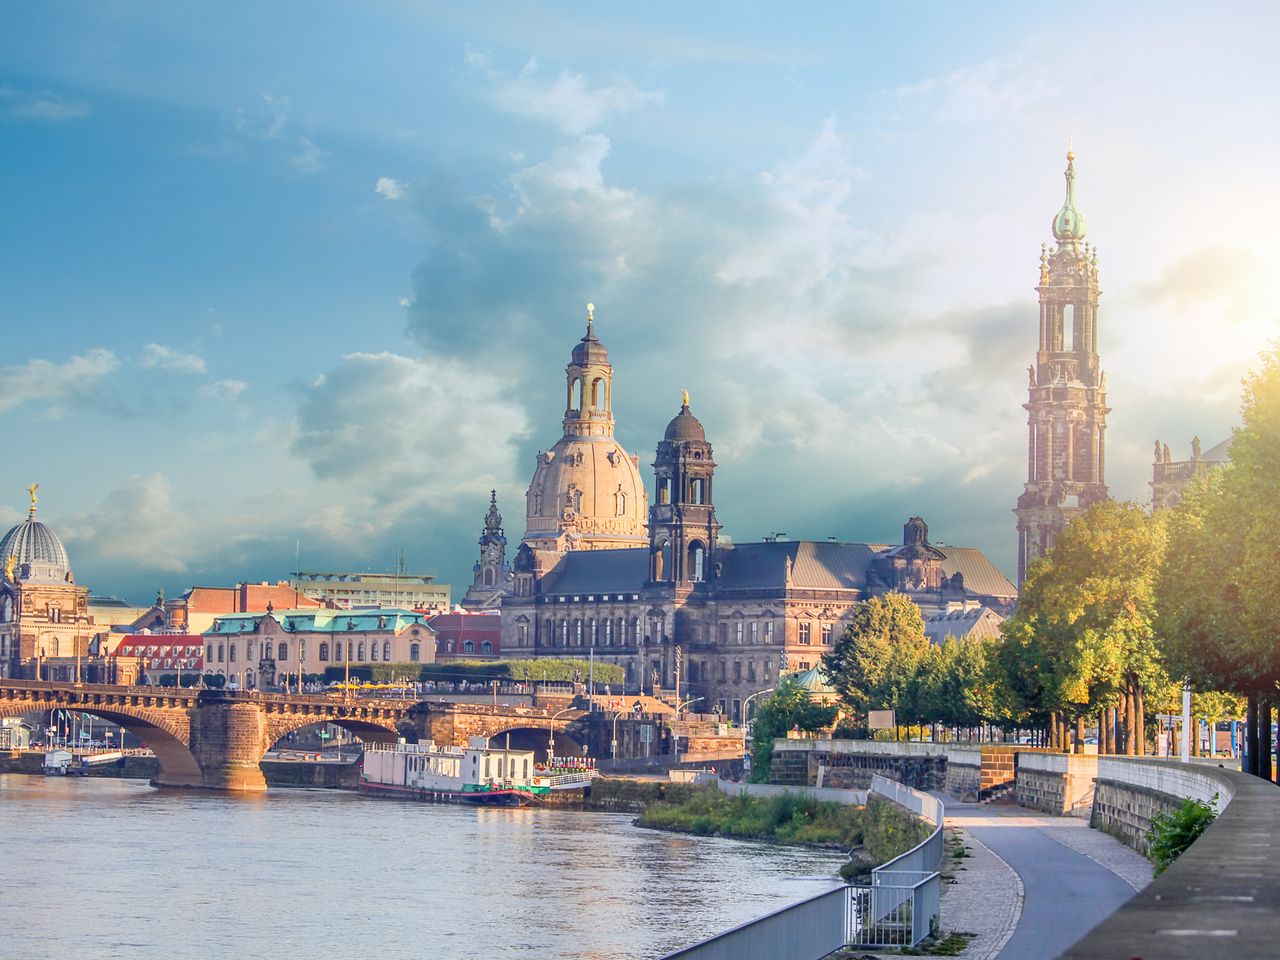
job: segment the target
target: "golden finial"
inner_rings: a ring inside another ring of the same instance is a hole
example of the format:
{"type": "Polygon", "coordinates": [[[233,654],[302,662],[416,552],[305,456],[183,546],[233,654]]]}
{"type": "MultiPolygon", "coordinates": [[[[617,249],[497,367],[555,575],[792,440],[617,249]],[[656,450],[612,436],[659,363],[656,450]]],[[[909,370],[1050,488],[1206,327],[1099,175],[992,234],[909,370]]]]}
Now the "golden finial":
{"type": "Polygon", "coordinates": [[[33,515],[36,511],[36,507],[38,500],[38,498],[36,494],[39,487],[39,482],[31,484],[27,489],[30,499],[30,511],[33,515]]]}
{"type": "Polygon", "coordinates": [[[593,320],[594,303],[588,303],[587,306],[588,318],[589,322],[593,320]]]}
{"type": "Polygon", "coordinates": [[[688,409],[690,402],[689,394],[687,389],[682,389],[682,406],[688,409]]]}
{"type": "Polygon", "coordinates": [[[1067,158],[1069,162],[1074,162],[1075,156],[1073,149],[1073,138],[1069,136],[1068,143],[1068,147],[1067,158]]]}

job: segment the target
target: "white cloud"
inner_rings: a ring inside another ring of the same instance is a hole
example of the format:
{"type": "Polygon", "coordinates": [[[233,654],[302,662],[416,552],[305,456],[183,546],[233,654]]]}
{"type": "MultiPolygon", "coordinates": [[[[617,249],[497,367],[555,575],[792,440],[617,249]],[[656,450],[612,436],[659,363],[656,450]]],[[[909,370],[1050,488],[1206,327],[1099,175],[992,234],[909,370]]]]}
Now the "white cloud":
{"type": "Polygon", "coordinates": [[[404,185],[395,179],[390,177],[380,177],[376,182],[374,191],[389,200],[397,201],[405,198],[405,189],[404,185]]]}
{"type": "Polygon", "coordinates": [[[67,98],[48,90],[26,91],[6,86],[0,86],[0,113],[14,118],[58,122],[86,117],[91,111],[90,102],[79,99],[67,98]]]}
{"type": "Polygon", "coordinates": [[[203,374],[207,372],[207,365],[203,358],[196,354],[179,350],[168,346],[149,342],[144,347],[139,363],[145,369],[157,368],[179,373],[196,374],[203,374]]]}
{"type": "Polygon", "coordinates": [[[187,510],[179,508],[173,501],[173,485],[163,473],[131,476],[111,490],[96,508],[69,521],[65,528],[66,539],[76,542],[77,555],[99,565],[124,563],[140,569],[165,573],[183,573],[198,552],[187,510]]]}
{"type": "Polygon", "coordinates": [[[305,173],[315,173],[323,169],[326,160],[329,156],[328,152],[322,150],[308,137],[303,136],[298,138],[298,150],[290,157],[290,161],[294,167],[305,173]]]}
{"type": "Polygon", "coordinates": [[[901,86],[891,92],[901,102],[925,104],[937,120],[959,123],[987,120],[1019,113],[1033,104],[1057,94],[1058,89],[1035,41],[1030,41],[1017,53],[994,57],[977,64],[961,67],[940,76],[901,86]]]}
{"type": "Polygon", "coordinates": [[[4,386],[0,393],[0,413],[15,409],[27,404],[39,404],[43,406],[42,414],[49,417],[64,417],[73,405],[92,399],[96,394],[102,380],[119,367],[119,359],[110,351],[96,347],[59,365],[43,359],[33,359],[22,365],[0,369],[0,381],[4,386]]]}
{"type": "Polygon", "coordinates": [[[641,107],[662,105],[666,96],[661,92],[641,90],[625,80],[594,86],[582,75],[565,71],[553,78],[540,75],[536,59],[531,57],[516,77],[503,78],[488,70],[489,59],[480,60],[468,52],[468,64],[485,72],[493,102],[502,110],[527,119],[549,123],[572,135],[580,135],[599,126],[608,116],[632,111],[641,107]]]}
{"type": "Polygon", "coordinates": [[[236,402],[249,386],[245,381],[233,379],[222,379],[201,388],[201,394],[209,398],[236,402]]]}
{"type": "Polygon", "coordinates": [[[515,445],[528,428],[521,404],[507,390],[507,380],[498,369],[490,372],[465,362],[431,356],[415,358],[389,353],[357,353],[345,357],[341,365],[305,389],[291,450],[308,462],[317,478],[342,483],[345,489],[398,513],[425,504],[448,510],[460,501],[469,506],[477,488],[509,482],[515,471],[515,445]]]}

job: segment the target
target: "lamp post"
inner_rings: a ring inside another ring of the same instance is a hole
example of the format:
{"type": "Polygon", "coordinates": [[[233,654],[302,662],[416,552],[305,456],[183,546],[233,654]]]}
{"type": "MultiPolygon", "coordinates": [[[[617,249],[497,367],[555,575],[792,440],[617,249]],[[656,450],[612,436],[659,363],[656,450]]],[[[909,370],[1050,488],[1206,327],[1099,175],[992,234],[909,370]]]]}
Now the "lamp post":
{"type": "Polygon", "coordinates": [[[742,708],[742,724],[743,734],[742,738],[743,746],[743,755],[746,756],[746,747],[748,724],[748,708],[751,701],[757,697],[773,692],[777,688],[767,688],[750,695],[744,702],[742,708]]]}
{"type": "Polygon", "coordinates": [[[549,728],[548,767],[550,771],[554,755],[554,721],[562,714],[573,711],[576,708],[568,707],[556,712],[550,719],[549,728]]]}
{"type": "Polygon", "coordinates": [[[617,724],[618,720],[624,711],[617,711],[613,719],[612,726],[611,753],[611,759],[616,761],[617,757],[617,748],[618,744],[617,737],[617,724]]]}
{"type": "Polygon", "coordinates": [[[679,728],[680,712],[683,707],[702,700],[702,697],[694,697],[682,703],[677,698],[677,702],[673,734],[673,754],[678,762],[679,756],[679,728]]]}

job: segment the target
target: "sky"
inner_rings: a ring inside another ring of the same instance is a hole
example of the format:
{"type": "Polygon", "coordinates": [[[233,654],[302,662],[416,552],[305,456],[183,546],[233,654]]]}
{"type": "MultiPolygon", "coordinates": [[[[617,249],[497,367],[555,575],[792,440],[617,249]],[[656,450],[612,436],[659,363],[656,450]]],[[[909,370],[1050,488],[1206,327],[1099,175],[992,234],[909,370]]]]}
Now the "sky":
{"type": "Polygon", "coordinates": [[[1076,150],[1077,198],[1100,256],[1100,350],[1110,392],[1107,479],[1114,497],[1146,503],[1154,438],[1186,457],[1193,434],[1212,447],[1237,425],[1241,379],[1280,331],[1280,192],[1276,188],[1279,8],[1265,4],[1150,3],[1062,5],[901,3],[563,5],[360,2],[158,4],[111,0],[0,7],[0,408],[8,452],[0,466],[0,530],[26,516],[26,485],[40,482],[40,516],[65,539],[79,583],[138,603],[194,585],[282,578],[295,569],[377,570],[433,573],[465,591],[491,487],[497,490],[513,555],[536,454],[559,439],[565,366],[591,303],[613,365],[618,440],[648,464],[685,388],[716,452],[718,518],[739,543],[769,534],[897,543],[907,517],[923,515],[935,542],[977,546],[1012,575],[1015,501],[1026,475],[1025,370],[1036,348],[1038,257],[1062,198],[1066,146],[1076,150]]]}

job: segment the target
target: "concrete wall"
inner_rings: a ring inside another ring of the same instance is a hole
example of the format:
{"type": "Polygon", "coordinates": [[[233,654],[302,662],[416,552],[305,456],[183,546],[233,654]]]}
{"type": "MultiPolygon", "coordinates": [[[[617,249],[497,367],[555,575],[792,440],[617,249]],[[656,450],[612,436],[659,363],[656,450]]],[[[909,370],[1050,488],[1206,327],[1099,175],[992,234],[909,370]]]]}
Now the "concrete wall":
{"type": "Polygon", "coordinates": [[[1016,754],[1016,777],[1015,798],[1019,805],[1052,814],[1085,817],[1090,816],[1095,797],[1094,782],[1097,772],[1098,760],[1097,756],[1050,753],[1020,753],[1016,754]]]}

